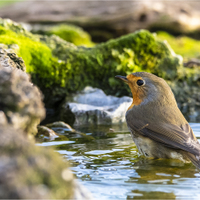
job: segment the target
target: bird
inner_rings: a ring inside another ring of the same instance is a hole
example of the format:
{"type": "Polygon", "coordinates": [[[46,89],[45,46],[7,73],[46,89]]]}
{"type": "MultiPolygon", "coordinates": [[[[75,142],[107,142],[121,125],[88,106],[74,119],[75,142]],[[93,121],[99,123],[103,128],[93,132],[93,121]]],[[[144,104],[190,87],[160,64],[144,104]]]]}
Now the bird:
{"type": "Polygon", "coordinates": [[[171,89],[165,80],[151,73],[145,72],[136,72],[125,76],[117,75],[115,77],[125,82],[130,88],[133,98],[133,100],[125,115],[128,128],[137,147],[140,153],[147,157],[156,158],[177,159],[186,163],[191,161],[200,170],[200,144],[194,134],[192,129],[178,107],[175,97],[171,89]]]}

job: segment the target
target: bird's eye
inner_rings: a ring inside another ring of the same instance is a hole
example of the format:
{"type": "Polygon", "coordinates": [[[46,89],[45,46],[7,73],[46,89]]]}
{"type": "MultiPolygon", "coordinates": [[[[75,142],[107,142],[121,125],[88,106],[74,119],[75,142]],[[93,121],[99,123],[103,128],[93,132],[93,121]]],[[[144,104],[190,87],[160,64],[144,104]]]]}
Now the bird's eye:
{"type": "Polygon", "coordinates": [[[140,86],[144,85],[144,81],[140,79],[138,80],[137,81],[137,85],[140,86]]]}

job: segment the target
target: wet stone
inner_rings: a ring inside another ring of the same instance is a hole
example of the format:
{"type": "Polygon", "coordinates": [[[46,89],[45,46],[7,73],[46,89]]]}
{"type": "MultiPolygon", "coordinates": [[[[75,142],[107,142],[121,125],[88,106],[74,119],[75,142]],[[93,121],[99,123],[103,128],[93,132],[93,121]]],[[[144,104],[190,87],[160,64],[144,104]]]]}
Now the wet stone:
{"type": "Polygon", "coordinates": [[[42,135],[49,137],[49,138],[53,139],[57,137],[59,137],[53,130],[47,127],[43,126],[38,126],[38,131],[37,136],[42,135]]]}
{"type": "Polygon", "coordinates": [[[45,126],[49,128],[65,128],[65,131],[67,129],[69,131],[74,132],[74,130],[71,126],[64,122],[60,121],[56,122],[54,122],[50,124],[46,124],[45,126]]]}
{"type": "MultiPolygon", "coordinates": [[[[107,96],[101,89],[89,87],[85,87],[85,89],[80,93],[74,96],[73,97],[72,102],[68,102],[68,99],[67,101],[64,105],[62,111],[62,116],[67,116],[67,112],[71,112],[73,113],[75,117],[75,121],[74,125],[93,124],[111,124],[124,123],[125,121],[125,114],[132,101],[132,98],[128,97],[122,97],[120,98],[112,96],[107,96]]],[[[64,118],[63,120],[65,121],[69,120],[64,118]]]]}

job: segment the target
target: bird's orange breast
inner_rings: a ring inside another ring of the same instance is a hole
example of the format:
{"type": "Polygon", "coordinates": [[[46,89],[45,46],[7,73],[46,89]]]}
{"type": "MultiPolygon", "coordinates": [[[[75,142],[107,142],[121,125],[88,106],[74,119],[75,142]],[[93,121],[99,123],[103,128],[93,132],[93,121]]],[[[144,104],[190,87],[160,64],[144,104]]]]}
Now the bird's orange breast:
{"type": "Polygon", "coordinates": [[[126,77],[128,80],[128,84],[131,90],[133,98],[133,101],[131,105],[128,109],[129,111],[133,106],[137,105],[136,106],[141,104],[143,100],[143,98],[142,98],[144,95],[142,91],[137,84],[137,80],[142,79],[142,77],[138,77],[133,75],[134,74],[131,74],[126,77]]]}

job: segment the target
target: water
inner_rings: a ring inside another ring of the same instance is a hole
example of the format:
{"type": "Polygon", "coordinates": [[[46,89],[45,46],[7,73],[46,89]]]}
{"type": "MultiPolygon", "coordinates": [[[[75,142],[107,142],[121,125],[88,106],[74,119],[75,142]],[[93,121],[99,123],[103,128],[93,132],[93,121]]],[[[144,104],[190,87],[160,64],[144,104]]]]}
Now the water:
{"type": "MultiPolygon", "coordinates": [[[[54,146],[59,153],[66,159],[70,161],[72,167],[71,168],[79,181],[87,188],[91,191],[95,199],[99,200],[120,199],[175,199],[200,200],[200,172],[191,164],[185,164],[176,160],[156,159],[148,159],[139,155],[136,147],[131,137],[125,124],[121,126],[104,126],[82,127],[77,127],[75,128],[85,134],[78,134],[70,133],[61,128],[55,130],[57,132],[63,135],[53,141],[45,139],[37,145],[44,146],[54,146]]],[[[200,141],[200,123],[190,123],[191,126],[195,134],[200,141]]]]}

